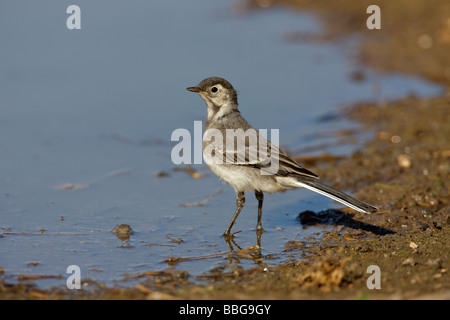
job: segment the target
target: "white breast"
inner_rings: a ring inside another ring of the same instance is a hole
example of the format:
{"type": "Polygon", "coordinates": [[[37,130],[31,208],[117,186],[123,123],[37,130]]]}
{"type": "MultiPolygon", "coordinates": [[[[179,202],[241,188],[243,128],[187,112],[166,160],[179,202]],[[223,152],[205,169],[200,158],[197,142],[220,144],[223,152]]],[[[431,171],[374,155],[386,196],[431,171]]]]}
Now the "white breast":
{"type": "Polygon", "coordinates": [[[278,192],[287,189],[280,185],[274,178],[274,176],[262,175],[259,169],[246,166],[221,164],[208,164],[209,168],[223,181],[230,184],[235,190],[237,192],[244,191],[257,190],[270,193],[278,192]]]}

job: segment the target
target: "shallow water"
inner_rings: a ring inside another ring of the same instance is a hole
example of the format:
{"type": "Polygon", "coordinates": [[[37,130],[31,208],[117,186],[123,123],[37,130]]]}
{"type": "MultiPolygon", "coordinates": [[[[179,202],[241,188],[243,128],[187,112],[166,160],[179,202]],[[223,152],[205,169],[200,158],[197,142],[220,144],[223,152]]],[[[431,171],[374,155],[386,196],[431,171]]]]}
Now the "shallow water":
{"type": "MultiPolygon", "coordinates": [[[[357,101],[395,98],[410,93],[430,95],[440,91],[438,87],[420,80],[396,75],[374,75],[370,71],[354,66],[343,50],[335,45],[287,42],[284,37],[288,31],[312,32],[321,26],[311,16],[290,12],[281,8],[239,14],[229,3],[208,1],[155,2],[151,1],[76,1],[82,11],[81,30],[66,29],[66,6],[58,1],[3,1],[0,13],[0,37],[2,41],[0,72],[0,234],[0,263],[7,281],[16,282],[18,275],[62,275],[60,279],[38,280],[40,286],[64,285],[68,265],[80,265],[82,277],[114,284],[126,274],[171,268],[185,270],[194,275],[224,264],[224,256],[183,262],[171,267],[164,260],[173,257],[193,257],[229,251],[228,245],[221,236],[235,209],[235,192],[211,174],[203,164],[193,166],[203,177],[197,180],[182,171],[173,171],[170,153],[175,143],[170,141],[172,130],[185,128],[193,132],[194,120],[204,120],[206,113],[203,100],[184,89],[211,75],[226,77],[238,91],[241,113],[257,128],[280,128],[280,143],[293,150],[326,144],[319,152],[349,154],[357,145],[337,145],[335,137],[321,134],[356,126],[337,115],[341,104],[357,101]],[[110,230],[122,223],[128,224],[135,230],[128,242],[123,242],[110,230]],[[202,206],[180,207],[180,204],[199,202],[221,191],[202,206]],[[365,81],[353,82],[350,73],[363,70],[365,81]],[[157,175],[162,172],[168,173],[164,178],[157,175]]],[[[300,251],[294,256],[283,251],[288,241],[299,241],[327,229],[310,227],[304,230],[296,219],[299,212],[306,210],[321,210],[336,206],[332,201],[307,191],[292,191],[281,194],[266,195],[264,205],[262,246],[263,262],[271,265],[302,256],[300,251]]],[[[236,243],[243,249],[257,244],[255,233],[257,202],[249,193],[246,205],[233,230],[243,230],[236,237],[236,243]]],[[[251,259],[240,259],[239,264],[248,268],[256,263],[251,259]]]]}

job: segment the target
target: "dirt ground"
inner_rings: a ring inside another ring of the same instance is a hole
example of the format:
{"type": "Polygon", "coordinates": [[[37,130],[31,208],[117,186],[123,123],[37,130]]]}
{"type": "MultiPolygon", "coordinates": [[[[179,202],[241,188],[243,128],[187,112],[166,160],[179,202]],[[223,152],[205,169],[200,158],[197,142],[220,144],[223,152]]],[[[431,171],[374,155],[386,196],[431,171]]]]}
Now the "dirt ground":
{"type": "MultiPolygon", "coordinates": [[[[299,218],[303,225],[330,224],[338,226],[333,231],[326,233],[320,241],[292,243],[286,246],[287,251],[301,251],[306,259],[267,269],[264,265],[248,270],[238,269],[218,270],[208,278],[206,284],[194,284],[185,271],[150,272],[133,288],[108,288],[98,284],[98,290],[79,290],[69,292],[64,290],[41,290],[32,286],[7,284],[2,282],[0,269],[0,299],[333,299],[450,299],[449,251],[450,237],[450,95],[443,90],[443,95],[431,98],[405,97],[397,101],[361,103],[341,110],[350,118],[360,123],[363,129],[375,134],[359,151],[346,158],[325,155],[314,157],[299,155],[298,160],[320,175],[323,179],[337,188],[352,191],[358,198],[380,207],[380,212],[370,215],[333,210],[300,213],[299,218]],[[369,289],[367,283],[377,285],[368,266],[377,266],[380,274],[380,289],[369,289]]],[[[282,5],[294,10],[305,11],[319,16],[324,23],[324,29],[317,34],[309,35],[292,33],[285,36],[290,41],[337,41],[353,34],[362,36],[363,41],[352,57],[359,64],[369,66],[380,72],[396,71],[425,78],[448,87],[450,82],[450,1],[434,0],[432,6],[425,0],[370,1],[301,1],[254,1],[241,3],[240,9],[253,10],[264,5],[282,5]],[[371,4],[378,4],[382,11],[382,30],[368,30],[366,26],[366,8],[371,4]]],[[[355,76],[355,81],[364,81],[363,75],[355,76]]],[[[234,252],[235,259],[244,253],[234,252]]]]}

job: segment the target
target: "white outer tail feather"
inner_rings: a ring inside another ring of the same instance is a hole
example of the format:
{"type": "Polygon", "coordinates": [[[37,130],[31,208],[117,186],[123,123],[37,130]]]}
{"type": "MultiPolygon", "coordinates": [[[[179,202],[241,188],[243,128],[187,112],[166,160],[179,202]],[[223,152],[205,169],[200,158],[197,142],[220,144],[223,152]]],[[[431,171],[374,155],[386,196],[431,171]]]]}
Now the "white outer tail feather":
{"type": "Polygon", "coordinates": [[[358,207],[351,203],[332,194],[315,187],[301,182],[296,182],[297,185],[323,195],[332,199],[349,207],[359,212],[369,214],[371,213],[358,207]]]}

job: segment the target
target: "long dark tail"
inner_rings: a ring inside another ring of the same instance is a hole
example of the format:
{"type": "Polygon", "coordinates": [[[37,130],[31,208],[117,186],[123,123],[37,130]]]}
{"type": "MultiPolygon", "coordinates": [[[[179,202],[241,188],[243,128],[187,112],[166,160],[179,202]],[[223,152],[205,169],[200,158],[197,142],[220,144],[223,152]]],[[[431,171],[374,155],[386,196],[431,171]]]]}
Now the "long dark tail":
{"type": "Polygon", "coordinates": [[[321,183],[316,180],[305,180],[301,181],[297,181],[300,186],[321,194],[341,203],[357,211],[370,214],[370,213],[378,211],[378,208],[362,201],[356,199],[342,192],[331,187],[321,183]]]}

